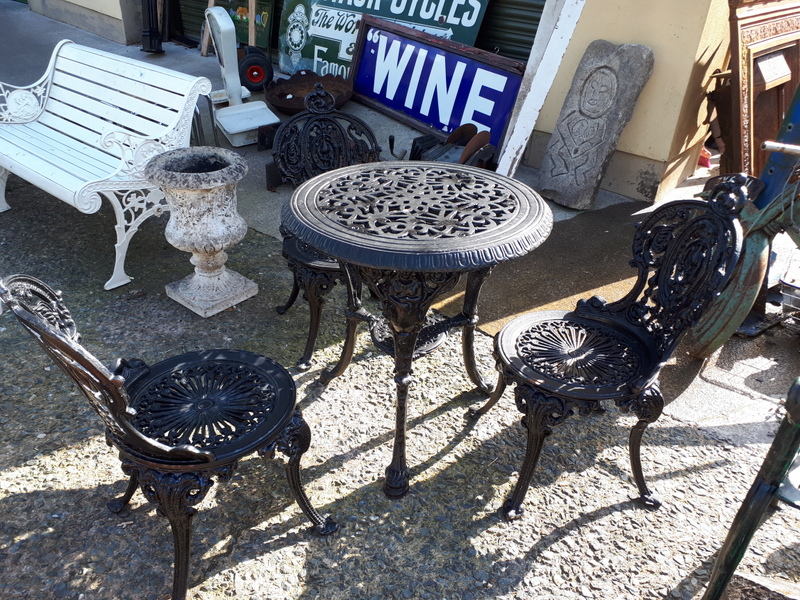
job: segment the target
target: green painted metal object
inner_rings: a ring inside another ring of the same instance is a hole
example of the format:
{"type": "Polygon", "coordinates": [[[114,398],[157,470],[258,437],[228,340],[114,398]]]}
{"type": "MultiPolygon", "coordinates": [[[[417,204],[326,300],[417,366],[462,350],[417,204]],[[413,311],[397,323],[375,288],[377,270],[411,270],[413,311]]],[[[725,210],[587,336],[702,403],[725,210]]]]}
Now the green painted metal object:
{"type": "MultiPolygon", "coordinates": [[[[798,157],[789,153],[772,152],[759,179],[764,183],[764,188],[742,212],[741,221],[746,237],[743,253],[735,273],[726,287],[698,324],[688,332],[684,342],[686,350],[692,357],[702,359],[708,358],[730,338],[742,324],[754,306],[767,272],[771,241],[778,232],[785,230],[800,248],[800,230],[796,225],[800,220],[800,200],[795,202],[800,186],[797,176],[798,157]]],[[[794,145],[800,144],[800,88],[798,88],[777,137],[779,143],[794,145]]]]}
{"type": "Polygon", "coordinates": [[[709,357],[736,332],[753,307],[767,273],[771,242],[775,233],[766,228],[752,229],[752,218],[757,217],[760,212],[753,205],[748,205],[745,210],[752,216],[749,220],[747,215],[742,216],[743,228],[746,236],[740,260],[729,283],[698,324],[687,333],[684,341],[685,347],[691,356],[703,359],[709,357]]]}
{"type": "Polygon", "coordinates": [[[786,413],[765,459],[733,522],[716,560],[708,586],[702,600],[718,600],[722,598],[727,586],[758,528],[762,518],[775,496],[800,447],[800,378],[798,378],[790,389],[786,402],[786,413]]]}

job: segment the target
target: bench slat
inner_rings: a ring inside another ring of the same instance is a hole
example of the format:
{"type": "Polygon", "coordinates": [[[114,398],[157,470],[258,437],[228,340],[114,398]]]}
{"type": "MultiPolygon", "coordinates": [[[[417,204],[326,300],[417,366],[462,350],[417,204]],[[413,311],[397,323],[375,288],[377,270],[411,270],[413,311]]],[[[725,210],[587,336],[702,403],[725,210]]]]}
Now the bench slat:
{"type": "Polygon", "coordinates": [[[105,155],[112,157],[118,162],[121,157],[121,152],[119,148],[114,146],[107,149],[99,146],[100,134],[89,129],[80,124],[77,124],[52,113],[43,113],[39,119],[39,123],[54,132],[57,132],[72,140],[72,144],[80,144],[85,148],[87,153],[93,151],[97,153],[99,157],[105,155]]]}
{"type": "MultiPolygon", "coordinates": [[[[72,74],[56,71],[52,81],[51,96],[57,87],[63,88],[74,91],[86,97],[111,104],[127,113],[136,114],[163,127],[172,123],[177,118],[178,110],[164,107],[175,103],[174,94],[151,88],[147,96],[136,96],[122,81],[117,83],[105,81],[95,82],[86,80],[72,74]]],[[[88,111],[88,107],[81,104],[80,108],[88,111]]]]}
{"type": "MultiPolygon", "coordinates": [[[[68,60],[58,60],[55,66],[55,72],[73,76],[79,79],[98,84],[110,90],[117,90],[123,93],[152,103],[156,103],[176,112],[180,110],[185,102],[185,93],[181,93],[181,86],[166,89],[148,80],[139,77],[131,78],[99,68],[95,65],[89,65],[68,60]]],[[[105,92],[100,92],[102,98],[105,92]]]]}
{"type": "MultiPolygon", "coordinates": [[[[50,95],[45,106],[45,113],[61,114],[65,106],[79,109],[77,124],[84,126],[90,130],[101,134],[113,130],[123,130],[144,137],[157,137],[166,130],[164,126],[88,96],[82,95],[74,91],[61,87],[53,86],[50,91],[50,95]]],[[[95,138],[79,138],[95,145],[99,140],[99,136],[95,138]]]]}
{"type": "Polygon", "coordinates": [[[19,146],[12,143],[7,143],[5,139],[0,139],[0,165],[24,179],[33,182],[37,187],[75,207],[74,200],[75,190],[79,189],[86,181],[64,171],[60,165],[55,165],[40,157],[32,155],[19,146]]]}
{"type": "Polygon", "coordinates": [[[114,147],[117,152],[110,152],[74,139],[68,133],[59,131],[51,127],[46,123],[40,121],[28,124],[27,134],[33,138],[30,149],[33,153],[35,147],[43,147],[47,143],[55,146],[56,150],[51,153],[56,161],[74,165],[73,173],[78,174],[83,170],[90,173],[90,179],[104,179],[117,169],[120,163],[120,158],[118,148],[114,147]],[[63,153],[56,158],[56,152],[63,153]]]}
{"type": "Polygon", "coordinates": [[[31,156],[36,156],[54,165],[59,165],[62,170],[82,182],[106,178],[115,171],[120,161],[116,157],[110,156],[95,148],[79,143],[65,135],[48,128],[39,122],[0,129],[0,143],[5,142],[31,156]]]}
{"type": "MultiPolygon", "coordinates": [[[[83,113],[75,108],[58,101],[53,100],[48,104],[52,105],[50,110],[41,114],[38,120],[43,124],[74,139],[82,142],[92,147],[99,148],[99,143],[102,136],[107,130],[119,130],[119,127],[101,119],[83,113]]],[[[120,156],[119,149],[112,148],[105,151],[118,157],[120,156]]]]}
{"type": "MultiPolygon", "coordinates": [[[[101,71],[108,74],[118,75],[126,79],[142,82],[147,88],[153,87],[174,92],[179,97],[184,97],[193,86],[198,78],[139,61],[84,47],[77,48],[67,45],[62,48],[56,66],[57,70],[62,59],[66,59],[101,71]]],[[[64,70],[70,71],[68,67],[64,70]]]]}

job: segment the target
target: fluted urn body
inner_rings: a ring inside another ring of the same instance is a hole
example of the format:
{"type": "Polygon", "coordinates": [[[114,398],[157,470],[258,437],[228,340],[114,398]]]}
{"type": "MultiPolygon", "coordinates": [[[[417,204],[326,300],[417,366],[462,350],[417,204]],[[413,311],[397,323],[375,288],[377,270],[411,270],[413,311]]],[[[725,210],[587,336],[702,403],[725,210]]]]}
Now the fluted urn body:
{"type": "Polygon", "coordinates": [[[226,268],[227,249],[241,241],[247,232],[247,225],[237,210],[237,184],[247,172],[247,165],[239,155],[227,149],[212,147],[188,147],[171,150],[152,158],[145,167],[145,177],[163,190],[170,209],[170,218],[165,231],[166,241],[180,250],[192,253],[190,261],[196,269],[192,275],[166,286],[167,295],[204,318],[213,315],[255,295],[258,291],[257,284],[238,273],[226,268]]]}

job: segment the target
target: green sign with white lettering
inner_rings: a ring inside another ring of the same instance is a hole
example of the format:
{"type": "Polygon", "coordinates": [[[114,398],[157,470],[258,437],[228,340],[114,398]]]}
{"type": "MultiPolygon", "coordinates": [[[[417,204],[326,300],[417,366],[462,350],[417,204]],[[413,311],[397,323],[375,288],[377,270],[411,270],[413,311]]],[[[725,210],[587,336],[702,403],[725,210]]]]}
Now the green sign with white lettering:
{"type": "Polygon", "coordinates": [[[286,0],[281,17],[279,48],[279,65],[282,72],[290,74],[300,70],[310,70],[320,75],[330,74],[347,78],[355,49],[358,23],[362,15],[374,15],[436,36],[470,45],[474,43],[489,0],[286,0]]]}

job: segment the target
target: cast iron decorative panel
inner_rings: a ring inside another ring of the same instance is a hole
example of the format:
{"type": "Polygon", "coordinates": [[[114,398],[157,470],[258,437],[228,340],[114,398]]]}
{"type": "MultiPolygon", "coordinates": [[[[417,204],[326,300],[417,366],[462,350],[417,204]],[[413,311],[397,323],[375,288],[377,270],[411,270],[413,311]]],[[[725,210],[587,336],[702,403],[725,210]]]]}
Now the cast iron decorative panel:
{"type": "Polygon", "coordinates": [[[428,162],[402,162],[394,161],[347,167],[320,175],[306,182],[297,189],[290,204],[283,207],[282,224],[296,236],[324,253],[346,262],[374,268],[407,271],[444,271],[477,269],[523,255],[544,242],[552,227],[552,213],[538,194],[522,183],[476,167],[428,162]]]}
{"type": "Polygon", "coordinates": [[[262,374],[238,362],[218,362],[193,364],[164,374],[155,381],[150,381],[146,388],[136,397],[137,416],[133,422],[144,434],[156,439],[164,439],[170,445],[191,444],[208,450],[231,442],[252,431],[266,420],[274,408],[276,395],[275,385],[262,374]]]}

